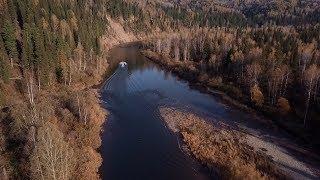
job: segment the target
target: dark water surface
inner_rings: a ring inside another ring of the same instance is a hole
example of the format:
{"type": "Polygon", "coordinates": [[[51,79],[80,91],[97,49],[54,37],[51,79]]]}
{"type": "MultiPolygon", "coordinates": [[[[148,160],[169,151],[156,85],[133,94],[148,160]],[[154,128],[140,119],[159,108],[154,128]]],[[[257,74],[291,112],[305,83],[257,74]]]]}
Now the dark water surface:
{"type": "Polygon", "coordinates": [[[255,120],[257,117],[240,111],[225,105],[215,97],[191,88],[187,82],[180,80],[170,73],[163,70],[151,62],[141,55],[136,46],[129,46],[125,47],[119,47],[112,50],[109,60],[111,63],[111,72],[113,73],[101,89],[101,96],[105,106],[111,113],[104,129],[101,151],[103,162],[101,169],[103,179],[111,180],[174,180],[209,179],[207,171],[206,173],[200,165],[182,152],[177,137],[170,132],[165,126],[159,115],[158,107],[163,104],[171,106],[182,106],[193,111],[197,111],[215,121],[221,121],[240,126],[239,124],[245,125],[248,130],[259,127],[260,133],[268,132],[268,127],[255,120]],[[128,68],[117,68],[120,61],[128,61],[128,68]],[[246,123],[249,118],[252,123],[246,123]]]}
{"type": "MultiPolygon", "coordinates": [[[[182,152],[177,137],[170,132],[165,126],[159,115],[158,108],[160,103],[168,101],[173,102],[170,97],[175,96],[183,98],[184,92],[189,92],[187,85],[178,81],[172,76],[166,73],[140,55],[135,47],[124,47],[114,49],[111,54],[111,68],[114,73],[110,77],[105,83],[101,90],[101,97],[106,108],[110,111],[111,115],[107,121],[102,138],[102,145],[101,149],[103,160],[103,164],[101,168],[103,179],[118,180],[169,180],[208,179],[208,172],[204,172],[203,167],[182,152]],[[118,63],[124,60],[128,62],[128,68],[119,68],[118,63]]],[[[187,96],[194,96],[190,94],[187,96]]]]}

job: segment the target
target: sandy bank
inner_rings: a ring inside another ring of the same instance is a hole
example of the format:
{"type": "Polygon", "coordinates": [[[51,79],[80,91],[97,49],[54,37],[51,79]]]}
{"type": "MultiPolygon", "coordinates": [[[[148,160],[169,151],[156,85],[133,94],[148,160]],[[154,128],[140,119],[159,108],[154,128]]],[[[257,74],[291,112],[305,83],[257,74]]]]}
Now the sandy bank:
{"type": "Polygon", "coordinates": [[[302,179],[312,178],[312,173],[304,164],[288,154],[279,147],[274,144],[267,142],[260,138],[232,129],[226,125],[222,124],[217,124],[213,125],[206,122],[206,120],[194,114],[170,108],[160,108],[160,113],[171,130],[181,135],[182,139],[194,156],[204,164],[210,168],[216,169],[219,175],[224,179],[277,179],[281,178],[288,179],[302,179]],[[297,172],[303,172],[302,176],[296,173],[297,172]],[[303,176],[303,174],[310,174],[307,176],[303,176]],[[282,168],[285,167],[292,167],[293,168],[282,168]]]}

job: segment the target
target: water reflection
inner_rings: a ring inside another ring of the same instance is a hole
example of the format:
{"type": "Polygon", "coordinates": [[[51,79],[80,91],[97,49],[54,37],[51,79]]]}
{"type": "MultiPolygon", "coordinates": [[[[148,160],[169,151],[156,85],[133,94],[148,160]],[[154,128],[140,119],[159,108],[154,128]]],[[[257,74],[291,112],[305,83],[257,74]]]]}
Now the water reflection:
{"type": "Polygon", "coordinates": [[[163,72],[159,71],[155,66],[144,59],[134,48],[124,48],[115,49],[110,59],[110,67],[114,69],[114,73],[110,77],[102,89],[102,99],[105,103],[107,109],[111,112],[111,116],[108,120],[103,135],[102,151],[103,163],[101,170],[104,179],[126,180],[137,179],[141,180],[148,179],[170,180],[171,179],[205,179],[206,175],[200,165],[182,152],[176,138],[165,126],[158,111],[159,102],[167,98],[163,90],[144,84],[149,82],[161,85],[165,81],[163,72]],[[128,62],[128,67],[124,68],[119,68],[118,63],[124,60],[128,62]]]}
{"type": "Polygon", "coordinates": [[[182,153],[177,142],[176,136],[172,135],[165,127],[158,112],[158,108],[161,104],[182,108],[187,111],[197,112],[200,116],[205,116],[208,121],[223,123],[236,127],[240,126],[244,129],[253,134],[258,134],[266,138],[271,140],[275,137],[280,137],[287,138],[287,135],[267,125],[264,121],[260,121],[259,117],[229,106],[225,104],[218,98],[201,91],[196,87],[189,84],[166,71],[151,63],[138,53],[137,47],[133,47],[115,48],[108,59],[110,63],[110,72],[114,73],[105,84],[101,91],[102,99],[111,114],[106,125],[105,130],[103,134],[101,152],[102,150],[103,164],[101,170],[104,179],[118,180],[145,179],[163,179],[168,180],[175,179],[179,180],[198,179],[208,179],[208,173],[204,171],[198,163],[182,153]],[[129,66],[125,69],[119,69],[117,64],[121,61],[127,61],[129,66]]]}

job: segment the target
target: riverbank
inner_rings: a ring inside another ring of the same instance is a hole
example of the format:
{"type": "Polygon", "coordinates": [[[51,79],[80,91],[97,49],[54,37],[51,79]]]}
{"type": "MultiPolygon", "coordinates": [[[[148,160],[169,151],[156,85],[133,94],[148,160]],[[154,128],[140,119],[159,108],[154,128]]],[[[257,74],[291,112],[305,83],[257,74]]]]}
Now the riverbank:
{"type": "Polygon", "coordinates": [[[57,158],[65,158],[63,164],[59,161],[54,160],[52,166],[57,169],[57,176],[62,173],[66,176],[78,179],[99,179],[98,169],[102,161],[101,157],[98,151],[97,151],[101,144],[100,133],[104,122],[108,114],[100,105],[99,95],[96,89],[89,88],[99,80],[92,77],[82,76],[82,78],[87,78],[92,81],[73,82],[72,85],[59,85],[44,87],[41,90],[35,89],[33,103],[21,96],[15,97],[6,97],[10,99],[11,105],[1,110],[0,115],[0,135],[1,139],[0,160],[1,171],[0,176],[6,179],[33,178],[43,176],[49,178],[51,174],[45,173],[49,171],[48,159],[53,158],[47,153],[60,152],[56,154],[57,158]],[[60,169],[64,166],[69,170],[60,169]],[[51,149],[46,150],[49,144],[51,149]],[[9,162],[18,162],[13,164],[9,162]]]}
{"type": "Polygon", "coordinates": [[[207,172],[203,171],[203,167],[193,159],[181,152],[176,141],[176,137],[166,129],[160,118],[157,107],[159,100],[163,98],[158,88],[166,88],[166,83],[170,82],[163,76],[162,71],[158,66],[147,59],[139,53],[139,47],[128,45],[122,45],[112,50],[109,59],[111,69],[116,70],[108,81],[101,89],[101,98],[105,103],[105,107],[110,111],[110,115],[104,127],[105,130],[102,136],[101,154],[104,160],[100,169],[101,174],[103,179],[202,179],[207,179],[207,172]],[[128,63],[128,69],[124,68],[119,68],[119,62],[125,59],[128,63]],[[156,78],[158,86],[153,84],[156,78]]]}
{"type": "Polygon", "coordinates": [[[312,152],[309,145],[305,141],[297,140],[292,134],[288,135],[282,126],[272,120],[259,115],[265,115],[233,98],[224,92],[217,90],[211,90],[216,82],[212,81],[201,81],[201,77],[195,70],[192,63],[175,61],[169,59],[158,55],[150,51],[143,51],[142,53],[150,60],[173,73],[180,78],[188,81],[190,86],[195,86],[200,90],[206,93],[214,95],[215,97],[219,97],[224,103],[241,111],[247,112],[257,118],[241,122],[241,121],[230,122],[226,121],[230,126],[247,134],[249,144],[252,143],[255,145],[259,144],[261,149],[264,149],[269,155],[275,152],[274,159],[279,160],[279,164],[286,164],[286,166],[280,165],[282,168],[298,177],[314,179],[319,176],[319,158],[317,154],[312,152]],[[288,164],[288,159],[293,160],[292,162],[288,164]],[[278,157],[279,152],[282,155],[278,157]],[[280,152],[286,152],[284,154],[280,152]]]}
{"type": "Polygon", "coordinates": [[[226,103],[244,111],[259,115],[266,117],[268,117],[263,120],[270,124],[275,125],[284,130],[292,136],[299,141],[299,144],[307,148],[314,147],[310,150],[316,151],[319,148],[315,141],[310,141],[310,136],[311,136],[303,126],[302,124],[297,123],[296,116],[290,113],[283,114],[281,107],[273,108],[266,106],[256,106],[251,102],[251,98],[247,95],[241,92],[241,90],[231,84],[224,83],[221,78],[217,77],[213,77],[211,78],[206,75],[201,74],[197,71],[195,66],[198,65],[188,61],[184,62],[180,61],[175,61],[169,58],[158,54],[150,50],[142,50],[142,52],[147,58],[178,76],[179,78],[184,79],[191,83],[191,84],[199,87],[209,93],[220,97],[222,101],[226,102],[226,103]]]}
{"type": "Polygon", "coordinates": [[[101,144],[101,133],[103,130],[103,126],[109,114],[103,107],[100,100],[99,84],[103,83],[107,72],[109,68],[108,58],[109,50],[122,43],[133,41],[135,37],[126,35],[123,29],[122,34],[116,33],[121,30],[121,26],[113,21],[108,27],[106,35],[102,37],[100,43],[102,48],[99,56],[92,56],[89,63],[85,63],[82,67],[76,62],[70,74],[61,74],[60,82],[53,82],[46,86],[41,86],[34,82],[28,79],[17,79],[8,84],[0,82],[0,85],[4,93],[3,100],[10,103],[0,109],[0,179],[23,179],[43,177],[48,178],[55,176],[59,179],[63,174],[64,178],[72,177],[76,179],[101,179],[99,169],[102,162],[102,158],[99,151],[101,144]],[[50,166],[55,166],[56,172],[52,175],[47,159],[52,157],[43,152],[50,141],[50,151],[54,151],[59,152],[56,157],[64,161],[55,161],[50,166]],[[32,88],[32,100],[30,94],[30,88],[32,88]]]}
{"type": "Polygon", "coordinates": [[[216,125],[208,124],[205,120],[194,114],[170,108],[162,107],[160,110],[161,115],[170,129],[174,132],[179,134],[188,148],[195,157],[198,160],[210,169],[217,170],[217,174],[223,179],[288,179],[289,177],[279,170],[271,158],[261,151],[256,151],[253,147],[248,145],[246,141],[246,134],[233,130],[228,127],[221,125],[216,125]]]}

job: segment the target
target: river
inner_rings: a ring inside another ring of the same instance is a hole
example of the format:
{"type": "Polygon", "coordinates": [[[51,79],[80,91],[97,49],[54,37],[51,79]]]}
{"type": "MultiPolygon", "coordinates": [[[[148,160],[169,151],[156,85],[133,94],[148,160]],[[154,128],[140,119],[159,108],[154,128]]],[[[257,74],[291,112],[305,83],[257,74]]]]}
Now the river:
{"type": "MultiPolygon", "coordinates": [[[[102,135],[102,141],[101,152],[103,160],[101,171],[103,179],[120,180],[129,180],[133,179],[142,180],[157,179],[169,180],[174,179],[178,180],[199,179],[215,179],[213,173],[209,173],[196,161],[181,150],[181,146],[177,137],[167,129],[159,114],[158,107],[162,105],[187,108],[204,116],[211,121],[222,121],[228,125],[240,127],[250,133],[255,133],[263,136],[267,136],[271,139],[275,137],[280,137],[285,140],[288,135],[278,131],[267,123],[260,121],[258,116],[253,115],[231,107],[222,102],[219,98],[201,91],[197,88],[190,86],[188,82],[182,80],[154,64],[139,53],[137,46],[129,46],[118,47],[111,50],[109,59],[110,65],[110,76],[101,89],[101,97],[105,107],[111,114],[108,119],[102,135]],[[121,61],[129,62],[127,68],[119,68],[118,63],[121,61]]],[[[309,175],[301,176],[302,177],[309,177],[309,175]]]]}

